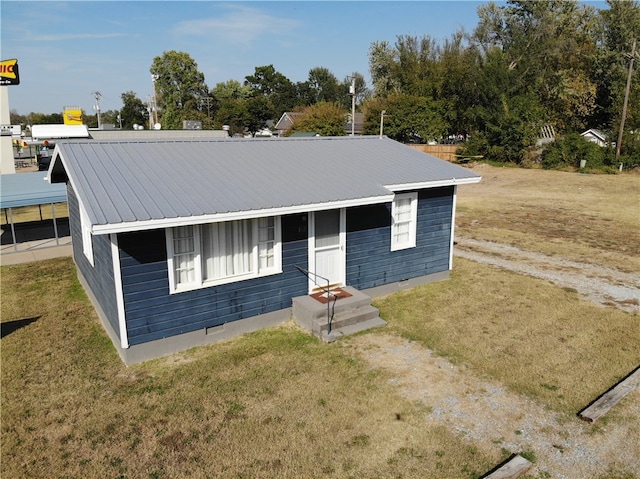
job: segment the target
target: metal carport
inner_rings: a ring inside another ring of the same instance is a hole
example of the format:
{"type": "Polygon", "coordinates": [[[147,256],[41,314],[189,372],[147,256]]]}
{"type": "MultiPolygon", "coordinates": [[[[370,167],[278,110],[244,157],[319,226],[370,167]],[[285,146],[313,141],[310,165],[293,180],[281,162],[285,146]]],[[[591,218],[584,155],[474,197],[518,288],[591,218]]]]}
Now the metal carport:
{"type": "Polygon", "coordinates": [[[50,204],[52,209],[53,223],[56,245],[59,245],[58,225],[56,220],[54,204],[67,202],[66,188],[66,184],[50,184],[46,179],[46,172],[33,172],[31,173],[21,173],[0,175],[0,208],[8,211],[8,218],[11,228],[12,238],[14,250],[18,251],[16,239],[15,225],[13,219],[13,208],[28,206],[36,206],[50,204]]]}

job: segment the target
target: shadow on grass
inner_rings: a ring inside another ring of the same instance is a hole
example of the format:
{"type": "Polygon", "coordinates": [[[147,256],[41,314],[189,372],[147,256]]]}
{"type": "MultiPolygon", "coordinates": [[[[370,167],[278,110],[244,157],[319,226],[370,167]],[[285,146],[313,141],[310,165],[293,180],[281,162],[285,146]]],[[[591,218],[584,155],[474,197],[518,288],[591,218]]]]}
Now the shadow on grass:
{"type": "Polygon", "coordinates": [[[12,321],[4,322],[0,324],[0,338],[3,338],[16,331],[38,320],[40,316],[35,317],[17,320],[12,321]]]}

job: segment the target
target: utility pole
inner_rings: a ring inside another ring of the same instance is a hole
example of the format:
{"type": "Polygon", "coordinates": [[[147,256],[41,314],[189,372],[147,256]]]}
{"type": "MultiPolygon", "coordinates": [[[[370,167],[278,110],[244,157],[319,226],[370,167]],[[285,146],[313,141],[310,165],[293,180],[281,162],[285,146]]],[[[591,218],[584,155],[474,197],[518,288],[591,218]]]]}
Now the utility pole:
{"type": "Polygon", "coordinates": [[[96,103],[94,106],[94,110],[96,110],[97,117],[98,129],[101,129],[101,119],[100,106],[99,102],[102,95],[99,91],[95,91],[91,93],[94,95],[94,96],[96,103]]]}
{"type": "Polygon", "coordinates": [[[153,104],[152,102],[153,100],[151,96],[147,96],[147,109],[149,116],[149,129],[153,131],[154,125],[154,116],[153,104]]]}
{"type": "Polygon", "coordinates": [[[352,101],[351,128],[351,136],[355,136],[355,99],[356,95],[355,88],[355,77],[352,77],[350,88],[350,93],[352,101]]]}
{"type": "Polygon", "coordinates": [[[620,155],[626,116],[632,76],[633,70],[633,66],[636,54],[636,40],[633,41],[632,49],[629,66],[623,106],[621,122],[616,149],[615,161],[618,162],[620,155]]]}
{"type": "Polygon", "coordinates": [[[158,124],[157,102],[156,85],[156,81],[159,77],[160,76],[156,74],[152,74],[151,76],[153,85],[153,102],[154,122],[154,126],[157,122],[158,124]]]}
{"type": "Polygon", "coordinates": [[[207,115],[210,119],[210,109],[212,102],[213,98],[211,97],[205,97],[201,99],[201,104],[206,104],[207,110],[207,115]]]}
{"type": "Polygon", "coordinates": [[[381,112],[380,127],[380,138],[383,138],[384,118],[385,114],[386,114],[386,110],[382,110],[381,112]]]}

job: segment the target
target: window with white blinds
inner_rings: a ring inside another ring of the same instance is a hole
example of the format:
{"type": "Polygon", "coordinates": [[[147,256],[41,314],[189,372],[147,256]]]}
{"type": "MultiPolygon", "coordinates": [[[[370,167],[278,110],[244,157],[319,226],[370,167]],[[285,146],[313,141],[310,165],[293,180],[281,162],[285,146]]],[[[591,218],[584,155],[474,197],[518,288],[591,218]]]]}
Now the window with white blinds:
{"type": "Polygon", "coordinates": [[[417,193],[412,193],[396,194],[392,203],[392,207],[391,250],[393,251],[415,247],[416,245],[417,204],[417,193]]]}
{"type": "Polygon", "coordinates": [[[261,218],[170,228],[168,232],[169,264],[172,272],[170,284],[172,292],[194,289],[280,273],[281,269],[280,217],[261,218]]]}

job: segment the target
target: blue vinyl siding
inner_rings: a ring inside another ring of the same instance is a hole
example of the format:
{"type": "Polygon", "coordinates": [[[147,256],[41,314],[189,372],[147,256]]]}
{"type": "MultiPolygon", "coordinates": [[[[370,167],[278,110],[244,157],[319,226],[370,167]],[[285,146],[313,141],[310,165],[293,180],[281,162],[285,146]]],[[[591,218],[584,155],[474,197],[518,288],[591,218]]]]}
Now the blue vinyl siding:
{"type": "MultiPolygon", "coordinates": [[[[118,241],[124,305],[129,343],[134,345],[216,326],[291,307],[291,297],[307,295],[308,280],[296,267],[309,268],[306,215],[289,215],[282,218],[283,250],[283,272],[279,274],[169,295],[168,270],[165,229],[118,234],[118,241]]],[[[363,289],[448,270],[453,194],[453,187],[419,191],[417,234],[417,247],[391,252],[390,204],[351,208],[347,212],[347,284],[363,289]]],[[[79,213],[76,199],[71,190],[69,196],[70,221],[76,262],[115,331],[119,330],[109,237],[94,236],[95,267],[91,267],[82,251],[79,213]]]]}
{"type": "Polygon", "coordinates": [[[215,326],[290,307],[292,297],[307,294],[307,279],[293,265],[307,268],[308,262],[306,240],[283,241],[283,273],[259,278],[169,295],[167,256],[164,230],[154,230],[146,232],[119,234],[120,256],[125,309],[129,343],[133,345],[215,326]]]}
{"type": "Polygon", "coordinates": [[[347,213],[347,284],[360,289],[365,289],[439,272],[449,270],[451,222],[453,202],[453,187],[419,191],[416,247],[392,252],[391,247],[390,204],[386,205],[389,218],[385,223],[380,207],[367,207],[350,209],[347,213]],[[376,218],[369,227],[362,218],[372,215],[376,218]]]}
{"type": "Polygon", "coordinates": [[[76,195],[69,184],[67,190],[70,230],[72,238],[72,244],[74,260],[77,266],[88,285],[99,306],[113,330],[120,337],[112,255],[110,239],[108,235],[98,235],[92,237],[93,245],[94,263],[93,267],[83,253],[81,226],[79,207],[76,195]]]}

